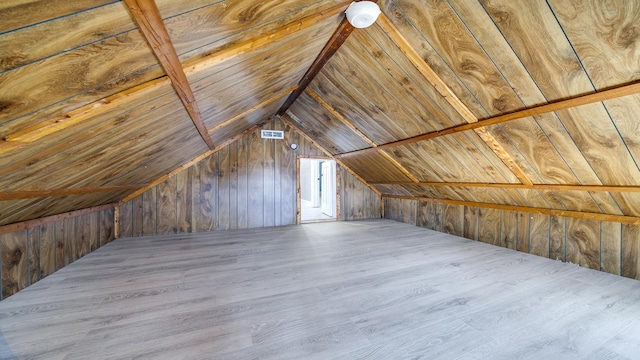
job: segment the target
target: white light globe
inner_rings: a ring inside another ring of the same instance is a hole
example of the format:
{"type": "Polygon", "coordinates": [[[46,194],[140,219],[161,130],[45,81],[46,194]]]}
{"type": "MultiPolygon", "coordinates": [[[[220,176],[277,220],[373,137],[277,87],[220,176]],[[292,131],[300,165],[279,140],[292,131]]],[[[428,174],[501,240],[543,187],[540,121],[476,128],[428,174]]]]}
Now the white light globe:
{"type": "Polygon", "coordinates": [[[346,11],[346,16],[350,24],[356,28],[365,28],[371,25],[375,22],[381,11],[378,5],[371,1],[360,1],[358,2],[352,2],[349,6],[346,11]]]}

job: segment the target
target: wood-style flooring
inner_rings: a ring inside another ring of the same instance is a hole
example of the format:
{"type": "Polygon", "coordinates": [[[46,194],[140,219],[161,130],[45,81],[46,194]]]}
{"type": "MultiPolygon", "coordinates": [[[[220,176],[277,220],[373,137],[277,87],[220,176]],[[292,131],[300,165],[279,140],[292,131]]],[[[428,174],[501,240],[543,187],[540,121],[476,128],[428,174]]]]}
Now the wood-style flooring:
{"type": "Polygon", "coordinates": [[[385,359],[640,359],[640,282],[388,220],[321,223],[285,227],[117,240],[0,303],[0,357],[26,359],[385,359]]]}

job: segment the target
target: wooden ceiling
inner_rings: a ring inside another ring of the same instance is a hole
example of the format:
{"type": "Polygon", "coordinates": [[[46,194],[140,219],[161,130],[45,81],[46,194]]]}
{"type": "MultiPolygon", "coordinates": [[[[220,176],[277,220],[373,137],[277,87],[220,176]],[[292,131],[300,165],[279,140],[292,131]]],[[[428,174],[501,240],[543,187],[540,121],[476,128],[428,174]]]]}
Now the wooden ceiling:
{"type": "Polygon", "coordinates": [[[11,0],[0,5],[0,225],[121,201],[183,165],[211,153],[273,117],[296,88],[301,94],[282,115],[382,194],[632,217],[640,216],[640,1],[535,0],[522,2],[507,0],[379,0],[383,14],[372,27],[355,30],[307,86],[298,84],[339,25],[350,1],[322,0],[180,0],[139,1],[93,0],[71,1],[11,0]]]}

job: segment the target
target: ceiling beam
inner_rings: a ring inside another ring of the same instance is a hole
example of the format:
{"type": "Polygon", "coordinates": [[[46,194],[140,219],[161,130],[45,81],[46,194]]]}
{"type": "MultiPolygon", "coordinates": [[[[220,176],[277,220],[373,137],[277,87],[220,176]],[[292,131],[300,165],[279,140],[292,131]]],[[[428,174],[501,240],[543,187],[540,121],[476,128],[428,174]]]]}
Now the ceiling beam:
{"type": "Polygon", "coordinates": [[[511,189],[549,190],[554,191],[576,191],[599,192],[613,192],[617,193],[621,192],[640,193],[640,186],[628,185],[578,185],[556,184],[534,184],[528,185],[524,184],[504,183],[485,183],[463,182],[419,182],[397,181],[389,181],[385,182],[373,182],[372,185],[414,185],[440,187],[475,187],[488,188],[511,189]]]}
{"type": "MultiPolygon", "coordinates": [[[[388,18],[385,14],[381,14],[379,23],[381,28],[426,79],[461,116],[468,123],[475,123],[479,120],[425,61],[396,27],[388,18]]],[[[512,157],[486,128],[478,128],[474,130],[477,134],[501,160],[523,184],[532,184],[532,182],[512,157]]]]}
{"type": "Polygon", "coordinates": [[[378,19],[378,23],[383,32],[389,37],[425,78],[461,116],[468,123],[478,122],[478,119],[439,76],[424,60],[420,54],[412,47],[407,39],[403,36],[399,30],[389,19],[383,12],[378,19]]]}
{"type": "Polygon", "coordinates": [[[419,179],[412,174],[401,164],[392,156],[382,149],[379,149],[378,152],[384,157],[388,160],[399,170],[406,176],[410,179],[411,179],[413,183],[418,183],[419,179]]]}
{"type": "Polygon", "coordinates": [[[185,107],[195,126],[203,139],[210,149],[216,148],[208,132],[194,95],[182,66],[168,33],[156,4],[154,0],[123,0],[127,6],[141,31],[170,79],[175,90],[185,107]]]}
{"type": "MultiPolygon", "coordinates": [[[[363,133],[341,114],[337,111],[329,104],[318,94],[308,87],[305,92],[309,95],[321,105],[332,115],[348,127],[357,134],[365,141],[375,148],[377,144],[365,134],[363,133]]],[[[384,150],[379,150],[379,153],[392,163],[393,165],[410,179],[415,182],[420,181],[413,175],[401,164],[394,158],[384,150]]]]}
{"type": "Polygon", "coordinates": [[[101,205],[89,208],[82,209],[74,211],[41,218],[0,226],[0,235],[24,230],[29,228],[46,224],[70,218],[105,210],[115,208],[118,203],[110,203],[112,204],[101,205]]]}
{"type": "Polygon", "coordinates": [[[328,103],[318,94],[310,88],[308,88],[304,91],[309,95],[321,105],[333,116],[357,134],[361,138],[371,146],[373,147],[377,147],[377,144],[370,138],[362,132],[340,113],[328,103]]]}
{"type": "Polygon", "coordinates": [[[620,215],[615,215],[574,211],[561,210],[527,207],[497,204],[463,201],[455,200],[437,199],[422,197],[403,196],[383,194],[383,197],[422,201],[472,207],[487,208],[510,211],[514,211],[567,217],[571,218],[586,219],[601,221],[615,222],[625,224],[640,225],[640,217],[636,217],[620,215]]]}
{"type": "MultiPolygon", "coordinates": [[[[3,136],[0,140],[0,155],[34,142],[48,135],[65,129],[120,106],[146,98],[148,94],[160,87],[165,86],[171,83],[167,75],[163,77],[147,82],[105,98],[88,104],[58,116],[51,118],[29,127],[3,136]]],[[[234,44],[230,44],[205,56],[186,61],[184,67],[185,75],[193,74],[229,60],[233,58],[274,42],[318,23],[330,17],[341,13],[349,3],[344,2],[318,13],[313,14],[253,38],[234,44]]]]}
{"type": "MultiPolygon", "coordinates": [[[[316,76],[322,69],[329,60],[344,43],[355,28],[351,25],[345,15],[341,22],[312,64],[303,76],[298,84],[298,88],[293,92],[290,95],[278,111],[277,114],[283,116],[290,107],[316,76]]],[[[377,0],[372,1],[377,3],[377,0]]]]}
{"type": "Polygon", "coordinates": [[[153,91],[170,83],[168,77],[163,77],[132,88],[83,106],[61,115],[40,122],[34,125],[4,136],[0,142],[0,154],[3,154],[34,142],[42,138],[75,125],[110,110],[131,102],[140,100],[146,97],[153,91]]]}
{"type": "Polygon", "coordinates": [[[142,184],[134,184],[136,185],[111,186],[92,188],[76,188],[62,189],[40,190],[30,190],[0,191],[0,201],[25,199],[50,197],[87,194],[105,192],[110,192],[135,189],[146,186],[142,184]]]}
{"type": "Polygon", "coordinates": [[[521,119],[543,114],[572,108],[618,98],[629,95],[640,94],[640,81],[610,89],[558,101],[492,117],[473,123],[458,125],[444,129],[431,132],[400,140],[379,145],[377,148],[367,148],[337,155],[339,157],[355,155],[362,152],[375,151],[381,148],[385,149],[415,143],[461,132],[521,119]]]}

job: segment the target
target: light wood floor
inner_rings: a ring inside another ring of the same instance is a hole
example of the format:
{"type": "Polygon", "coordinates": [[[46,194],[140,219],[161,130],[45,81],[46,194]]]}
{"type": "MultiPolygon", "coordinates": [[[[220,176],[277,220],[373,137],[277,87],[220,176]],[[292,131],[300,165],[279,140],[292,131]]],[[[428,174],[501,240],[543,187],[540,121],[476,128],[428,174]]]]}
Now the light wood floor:
{"type": "Polygon", "coordinates": [[[414,359],[640,359],[640,282],[386,220],[367,221],[322,223],[275,228],[117,240],[21,292],[0,303],[0,358],[57,359],[149,358],[154,359],[414,359]]]}

